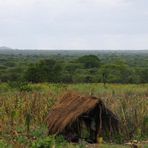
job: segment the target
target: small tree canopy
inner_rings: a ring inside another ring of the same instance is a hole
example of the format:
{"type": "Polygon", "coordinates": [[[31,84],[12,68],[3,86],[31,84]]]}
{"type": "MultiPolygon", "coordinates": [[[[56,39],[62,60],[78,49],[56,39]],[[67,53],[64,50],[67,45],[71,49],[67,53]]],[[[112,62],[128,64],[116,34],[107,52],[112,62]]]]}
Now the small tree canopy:
{"type": "Polygon", "coordinates": [[[100,65],[100,60],[97,56],[93,55],[87,55],[83,56],[77,59],[79,60],[77,60],[80,64],[81,62],[84,66],[84,68],[98,68],[100,65]]]}

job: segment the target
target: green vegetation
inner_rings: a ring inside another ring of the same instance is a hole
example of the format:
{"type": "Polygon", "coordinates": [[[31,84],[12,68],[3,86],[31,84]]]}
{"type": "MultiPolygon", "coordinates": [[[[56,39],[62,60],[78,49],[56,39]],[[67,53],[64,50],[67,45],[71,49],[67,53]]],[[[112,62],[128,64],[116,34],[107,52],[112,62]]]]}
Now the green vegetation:
{"type": "Polygon", "coordinates": [[[93,52],[87,51],[35,51],[31,51],[9,50],[4,52],[0,51],[0,82],[11,82],[13,81],[38,83],[41,82],[64,83],[99,83],[103,82],[104,83],[130,83],[135,84],[144,83],[148,83],[148,51],[128,51],[130,52],[122,51],[91,51],[93,52]]]}
{"type": "MultiPolygon", "coordinates": [[[[61,96],[65,93],[70,91],[74,91],[85,94],[92,94],[102,99],[109,108],[118,116],[121,121],[121,134],[107,141],[104,136],[104,141],[108,142],[120,143],[124,143],[132,139],[135,140],[142,141],[148,139],[148,114],[147,116],[148,108],[148,84],[137,85],[133,84],[129,85],[117,84],[106,84],[105,88],[104,85],[95,83],[79,84],[50,84],[46,83],[42,84],[34,84],[22,83],[19,87],[15,84],[11,85],[7,83],[0,84],[0,105],[0,113],[1,117],[0,122],[1,127],[0,129],[1,145],[17,145],[21,146],[25,145],[28,147],[50,143],[54,137],[47,137],[48,128],[47,130],[45,119],[50,109],[61,96]]],[[[74,145],[69,144],[63,140],[60,144],[67,144],[72,147],[74,145]]],[[[107,147],[105,144],[103,147],[107,147]]],[[[117,146],[112,145],[116,148],[117,146]]],[[[86,144],[84,142],[83,146],[86,144]]],[[[56,144],[59,142],[55,142],[56,144]]]]}
{"type": "Polygon", "coordinates": [[[148,83],[148,51],[89,51],[57,51],[15,50],[8,50],[6,51],[0,50],[0,128],[0,147],[44,147],[53,146],[57,147],[80,148],[86,147],[86,143],[81,140],[80,145],[68,143],[61,137],[47,136],[48,131],[45,119],[50,109],[61,96],[66,93],[72,91],[88,95],[90,94],[102,99],[107,107],[111,109],[119,118],[121,122],[120,124],[121,129],[120,134],[109,139],[107,134],[103,140],[107,143],[111,143],[122,144],[122,145],[101,144],[100,147],[104,148],[109,147],[117,148],[118,147],[127,147],[123,143],[133,140],[137,140],[141,142],[148,139],[148,83]]]}

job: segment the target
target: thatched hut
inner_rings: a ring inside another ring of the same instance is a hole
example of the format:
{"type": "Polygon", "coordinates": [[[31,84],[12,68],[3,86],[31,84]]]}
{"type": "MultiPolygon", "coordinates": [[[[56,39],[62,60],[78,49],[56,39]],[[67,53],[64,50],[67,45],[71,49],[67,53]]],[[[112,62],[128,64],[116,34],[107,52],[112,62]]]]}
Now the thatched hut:
{"type": "Polygon", "coordinates": [[[83,139],[91,143],[96,143],[97,141],[97,137],[100,136],[108,135],[112,136],[114,133],[118,132],[118,126],[119,122],[117,117],[107,108],[105,106],[101,99],[95,97],[78,95],[73,93],[69,93],[65,95],[60,100],[49,112],[49,114],[47,120],[48,124],[49,134],[57,135],[61,135],[65,137],[68,141],[77,142],[81,139],[83,139]]]}

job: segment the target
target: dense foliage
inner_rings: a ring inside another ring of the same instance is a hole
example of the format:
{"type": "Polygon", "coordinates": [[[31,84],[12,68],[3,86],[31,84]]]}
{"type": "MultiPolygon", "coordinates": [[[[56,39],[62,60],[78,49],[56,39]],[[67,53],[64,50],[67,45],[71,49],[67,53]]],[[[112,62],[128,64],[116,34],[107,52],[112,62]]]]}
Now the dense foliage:
{"type": "Polygon", "coordinates": [[[10,51],[0,51],[0,82],[18,81],[25,82],[23,81],[36,83],[40,82],[65,83],[96,83],[100,82],[107,83],[148,83],[148,53],[145,49],[145,51],[39,51],[35,50],[31,51],[12,50],[10,51]]]}

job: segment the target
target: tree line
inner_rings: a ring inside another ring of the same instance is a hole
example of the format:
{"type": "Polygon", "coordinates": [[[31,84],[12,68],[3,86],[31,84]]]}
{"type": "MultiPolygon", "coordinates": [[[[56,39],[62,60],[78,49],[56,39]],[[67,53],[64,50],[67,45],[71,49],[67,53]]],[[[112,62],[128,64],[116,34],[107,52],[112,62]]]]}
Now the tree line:
{"type": "Polygon", "coordinates": [[[11,81],[24,82],[39,83],[43,82],[58,83],[148,83],[148,63],[146,54],[138,56],[136,55],[116,56],[114,53],[112,56],[111,52],[109,55],[100,55],[102,56],[88,55],[77,56],[69,55],[70,56],[62,55],[58,55],[47,57],[40,55],[32,55],[28,56],[14,55],[16,56],[8,55],[0,55],[0,82],[13,82],[11,81]]]}
{"type": "Polygon", "coordinates": [[[25,81],[35,83],[45,82],[56,83],[124,83],[147,83],[148,81],[148,69],[146,68],[137,68],[129,66],[126,62],[121,59],[118,59],[112,62],[104,64],[97,56],[93,55],[86,55],[71,61],[62,61],[50,59],[45,59],[33,64],[29,65],[26,71],[24,72],[23,77],[25,81]]]}

